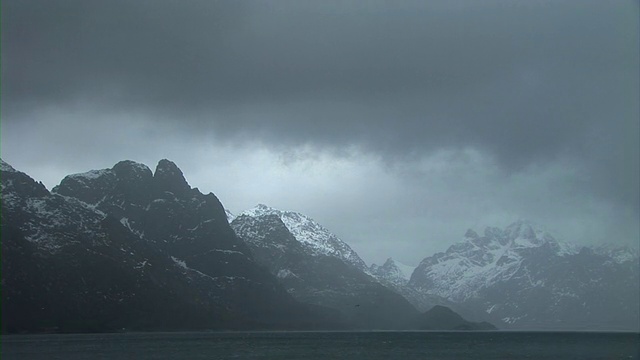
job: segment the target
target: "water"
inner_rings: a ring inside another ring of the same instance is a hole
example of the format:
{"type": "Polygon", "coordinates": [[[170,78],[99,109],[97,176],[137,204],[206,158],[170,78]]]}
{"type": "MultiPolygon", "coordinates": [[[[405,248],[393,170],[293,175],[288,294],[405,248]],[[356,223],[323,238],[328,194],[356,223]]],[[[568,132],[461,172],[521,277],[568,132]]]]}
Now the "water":
{"type": "Polygon", "coordinates": [[[640,359],[640,334],[618,333],[555,333],[533,332],[273,332],[242,332],[228,333],[201,332],[197,333],[132,333],[110,334],[54,335],[18,335],[2,336],[1,358],[5,360],[16,359],[245,359],[403,359],[589,359],[640,359]]]}

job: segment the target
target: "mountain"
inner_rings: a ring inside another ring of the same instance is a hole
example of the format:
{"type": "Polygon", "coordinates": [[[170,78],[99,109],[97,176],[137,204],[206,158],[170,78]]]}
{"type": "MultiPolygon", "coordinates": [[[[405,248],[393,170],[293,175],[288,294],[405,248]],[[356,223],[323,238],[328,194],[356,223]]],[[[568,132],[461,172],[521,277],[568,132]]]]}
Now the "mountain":
{"type": "Polygon", "coordinates": [[[2,208],[0,225],[2,253],[2,332],[91,332],[133,330],[250,329],[341,329],[348,327],[367,329],[415,329],[420,319],[418,311],[406,300],[373,278],[364,263],[348,245],[306,216],[296,213],[279,211],[262,205],[237,217],[226,211],[214,194],[204,194],[189,185],[180,169],[170,161],[161,159],[153,173],[145,164],[122,160],[111,168],[66,176],[52,191],[0,159],[2,208]],[[234,230],[228,225],[233,218],[234,230]]]}
{"type": "Polygon", "coordinates": [[[639,318],[639,265],[637,253],[622,250],[596,251],[587,247],[583,248],[560,242],[544,231],[524,221],[519,221],[503,229],[487,228],[482,237],[472,230],[468,230],[463,241],[451,246],[444,252],[425,258],[414,271],[407,286],[420,293],[442,297],[459,306],[456,310],[467,309],[462,314],[474,319],[479,313],[484,313],[501,328],[521,329],[610,330],[638,330],[639,318]]]}
{"type": "Polygon", "coordinates": [[[283,211],[269,207],[263,204],[258,204],[257,206],[241,213],[243,215],[256,218],[265,215],[274,215],[278,216],[298,242],[305,248],[308,253],[315,255],[326,255],[338,258],[344,262],[351,265],[368,274],[369,269],[363,261],[354,250],[327,229],[312,219],[300,213],[289,211],[283,211]]]}
{"type": "Polygon", "coordinates": [[[328,307],[340,311],[355,327],[370,329],[405,329],[413,327],[419,313],[406,299],[382,285],[364,270],[365,264],[349,246],[311,219],[301,214],[273,209],[259,204],[256,208],[244,212],[233,220],[231,225],[236,232],[249,246],[257,261],[267,267],[272,274],[276,275],[290,294],[299,301],[328,307]]]}
{"type": "Polygon", "coordinates": [[[453,311],[449,308],[444,306],[436,305],[421,316],[420,330],[444,330],[451,331],[460,330],[464,331],[477,330],[497,330],[496,327],[489,323],[485,322],[471,322],[464,319],[458,314],[453,311]]]}
{"type": "MultiPolygon", "coordinates": [[[[458,312],[463,312],[469,316],[473,313],[459,304],[453,302],[441,296],[423,291],[419,291],[408,285],[410,278],[416,268],[395,262],[392,258],[388,258],[382,266],[372,264],[370,268],[371,275],[379,281],[383,285],[401,295],[406,299],[419,311],[424,312],[436,306],[442,306],[453,309],[458,312]]],[[[473,317],[483,319],[482,315],[473,317]]]]}
{"type": "Polygon", "coordinates": [[[58,331],[69,332],[166,329],[191,329],[322,328],[342,326],[335,311],[299,303],[292,298],[273,276],[256,263],[250,250],[229,226],[225,212],[219,200],[211,193],[205,195],[189,186],[179,168],[169,160],[161,160],[153,173],[146,165],[124,160],[111,168],[68,176],[50,192],[42,185],[0,159],[1,164],[2,314],[2,332],[58,331]]]}
{"type": "Polygon", "coordinates": [[[385,263],[381,266],[374,264],[372,264],[369,270],[372,275],[384,284],[396,288],[401,288],[407,285],[414,268],[402,265],[395,262],[392,258],[388,258],[385,263]]]}

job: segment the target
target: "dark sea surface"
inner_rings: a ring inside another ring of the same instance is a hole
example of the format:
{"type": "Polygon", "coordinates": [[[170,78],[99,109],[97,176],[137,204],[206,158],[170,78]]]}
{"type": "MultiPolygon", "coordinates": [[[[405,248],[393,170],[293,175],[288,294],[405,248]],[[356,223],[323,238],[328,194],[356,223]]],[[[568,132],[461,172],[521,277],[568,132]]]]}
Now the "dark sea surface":
{"type": "Polygon", "coordinates": [[[53,335],[12,335],[2,336],[1,360],[20,359],[238,359],[453,359],[640,359],[640,334],[628,333],[514,332],[193,332],[189,333],[140,333],[53,335]]]}

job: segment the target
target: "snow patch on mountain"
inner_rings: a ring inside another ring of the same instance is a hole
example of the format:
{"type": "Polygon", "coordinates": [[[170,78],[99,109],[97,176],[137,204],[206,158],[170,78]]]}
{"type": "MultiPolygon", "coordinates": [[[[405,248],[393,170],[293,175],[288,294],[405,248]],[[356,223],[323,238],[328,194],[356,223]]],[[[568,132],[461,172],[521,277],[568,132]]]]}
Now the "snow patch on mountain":
{"type": "Polygon", "coordinates": [[[211,280],[216,287],[221,288],[225,288],[237,286],[236,284],[239,282],[249,282],[250,280],[245,277],[241,276],[212,276],[204,273],[196,269],[192,268],[187,265],[185,261],[173,256],[170,256],[171,260],[173,261],[175,266],[181,269],[182,273],[188,277],[191,277],[191,275],[197,275],[198,278],[202,278],[206,279],[211,280]]]}
{"type": "Polygon", "coordinates": [[[300,278],[297,275],[288,269],[282,269],[280,270],[279,270],[276,276],[278,277],[276,278],[282,279],[290,277],[300,278]]]}
{"type": "Polygon", "coordinates": [[[225,209],[225,213],[227,218],[227,220],[230,224],[236,217],[232,212],[227,209],[225,209]]]}
{"type": "Polygon", "coordinates": [[[128,218],[126,217],[124,217],[120,219],[120,223],[125,227],[132,233],[136,235],[138,238],[143,239],[144,239],[144,232],[137,230],[131,224],[128,218]]]}
{"type": "Polygon", "coordinates": [[[274,219],[277,221],[281,221],[277,215],[266,215],[254,217],[246,215],[241,215],[235,218],[240,220],[231,223],[232,228],[236,234],[246,242],[252,245],[260,247],[269,247],[283,245],[264,240],[271,237],[273,233],[278,231],[278,224],[273,221],[274,219]],[[268,219],[268,217],[272,217],[272,219],[268,219]]]}
{"type": "Polygon", "coordinates": [[[129,167],[132,171],[140,176],[144,175],[142,174],[147,174],[152,173],[151,169],[146,165],[145,164],[129,160],[125,160],[120,162],[121,163],[125,166],[129,167]]]}
{"type": "MultiPolygon", "coordinates": [[[[53,194],[42,198],[27,198],[21,204],[23,211],[31,216],[19,226],[26,240],[34,244],[39,249],[49,254],[53,254],[66,246],[79,243],[80,238],[90,239],[94,242],[104,242],[105,236],[102,232],[96,233],[92,229],[99,228],[99,224],[106,217],[103,213],[80,201],[53,194]]],[[[13,193],[8,191],[2,193],[3,206],[8,210],[13,210],[13,206],[19,201],[19,197],[13,193]],[[6,200],[14,201],[11,206],[6,200]]]]}
{"type": "Polygon", "coordinates": [[[173,256],[170,256],[170,257],[177,266],[185,270],[191,270],[188,266],[187,268],[186,262],[183,260],[181,260],[173,256]]]}
{"type": "Polygon", "coordinates": [[[79,181],[84,180],[92,180],[97,179],[103,176],[113,173],[111,169],[102,169],[100,170],[91,170],[87,172],[68,175],[69,178],[72,178],[79,181]]]}

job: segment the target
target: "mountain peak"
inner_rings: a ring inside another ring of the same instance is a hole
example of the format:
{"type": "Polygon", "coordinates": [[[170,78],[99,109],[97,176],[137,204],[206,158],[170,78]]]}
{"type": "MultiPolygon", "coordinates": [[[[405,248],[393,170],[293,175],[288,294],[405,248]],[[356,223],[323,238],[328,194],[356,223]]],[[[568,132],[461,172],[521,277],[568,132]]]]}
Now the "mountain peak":
{"type": "Polygon", "coordinates": [[[129,160],[123,160],[114,165],[112,169],[116,174],[119,179],[126,180],[134,180],[147,179],[152,177],[152,173],[148,166],[144,165],[144,164],[129,160]]]}
{"type": "Polygon", "coordinates": [[[471,239],[475,239],[479,238],[479,235],[474,230],[470,229],[468,229],[463,237],[471,239]]]}
{"type": "Polygon", "coordinates": [[[529,239],[535,237],[535,231],[533,226],[530,222],[523,220],[519,220],[506,227],[505,231],[512,237],[520,237],[529,239]]]}
{"type": "Polygon", "coordinates": [[[390,256],[381,267],[373,263],[369,270],[373,276],[383,283],[390,285],[395,288],[399,288],[407,284],[412,274],[413,268],[395,261],[390,256]]]}
{"type": "Polygon", "coordinates": [[[249,212],[255,215],[252,216],[257,216],[276,213],[279,214],[284,212],[264,204],[260,203],[255,206],[255,207],[244,212],[242,213],[249,212]]]}
{"type": "Polygon", "coordinates": [[[369,269],[359,256],[345,243],[317,222],[305,215],[296,212],[279,210],[263,204],[258,204],[253,208],[242,212],[241,215],[252,217],[261,217],[267,215],[277,215],[282,221],[290,232],[294,235],[295,239],[306,247],[314,254],[330,255],[338,258],[347,263],[351,264],[368,273],[369,269]]]}
{"type": "MultiPolygon", "coordinates": [[[[116,171],[109,169],[102,169],[100,170],[91,170],[87,172],[67,175],[60,183],[52,189],[53,192],[64,196],[71,196],[90,204],[96,204],[105,199],[108,195],[117,186],[117,178],[116,171]]],[[[131,172],[120,169],[121,174],[131,172]]],[[[121,167],[126,167],[128,164],[122,164],[121,167]]]]}
{"type": "Polygon", "coordinates": [[[385,262],[383,265],[383,267],[387,267],[396,266],[396,265],[392,257],[389,257],[385,262]]]}
{"type": "Polygon", "coordinates": [[[17,202],[14,203],[17,194],[23,193],[27,193],[34,197],[41,197],[49,195],[49,192],[41,182],[36,181],[28,175],[13,168],[12,166],[0,159],[0,169],[2,172],[1,178],[2,182],[0,186],[3,197],[2,201],[3,205],[12,206],[17,205],[17,202]]]}
{"type": "Polygon", "coordinates": [[[191,189],[182,172],[174,162],[166,159],[163,159],[158,162],[153,178],[157,189],[161,191],[167,191],[172,192],[175,194],[183,193],[191,189]]]}
{"type": "Polygon", "coordinates": [[[262,216],[267,215],[277,215],[283,218],[287,214],[297,214],[297,213],[285,211],[280,210],[261,203],[257,204],[257,205],[250,209],[244,211],[239,215],[244,215],[254,217],[262,216]]]}
{"type": "Polygon", "coordinates": [[[371,272],[375,275],[386,276],[390,273],[393,273],[394,276],[398,276],[402,277],[401,271],[398,267],[393,258],[389,257],[384,263],[384,264],[380,266],[374,263],[370,267],[371,272]]]}
{"type": "Polygon", "coordinates": [[[548,243],[557,245],[557,241],[539,226],[525,220],[518,220],[505,228],[504,233],[508,239],[516,245],[526,247],[537,247],[548,243]]]}
{"type": "Polygon", "coordinates": [[[167,159],[161,159],[158,163],[156,167],[156,174],[169,173],[174,174],[178,173],[182,176],[182,172],[175,163],[167,159]]]}

